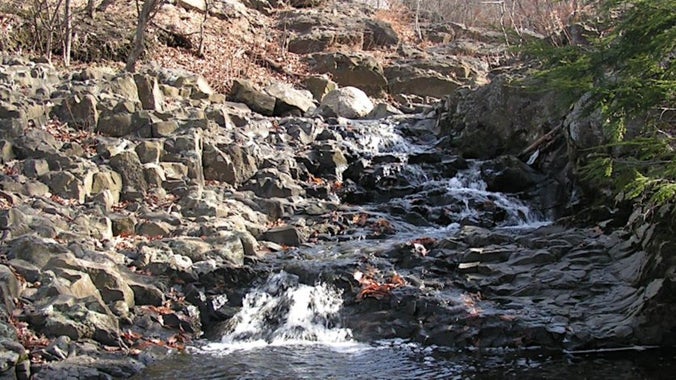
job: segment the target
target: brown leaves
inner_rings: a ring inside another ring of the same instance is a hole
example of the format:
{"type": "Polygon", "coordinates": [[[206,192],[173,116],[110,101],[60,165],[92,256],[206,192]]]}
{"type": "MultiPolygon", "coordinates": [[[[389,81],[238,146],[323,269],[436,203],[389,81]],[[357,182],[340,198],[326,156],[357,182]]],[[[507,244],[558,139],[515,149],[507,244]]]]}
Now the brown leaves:
{"type": "MultiPolygon", "coordinates": [[[[120,335],[123,344],[127,346],[126,353],[130,355],[139,355],[144,350],[152,346],[157,346],[175,349],[181,351],[185,349],[185,344],[189,342],[190,338],[185,333],[180,333],[170,336],[164,340],[159,338],[151,337],[144,337],[141,333],[133,332],[130,329],[120,335]]],[[[122,347],[110,346],[105,346],[104,349],[109,352],[115,352],[122,351],[122,347]]]]}
{"type": "Polygon", "coordinates": [[[376,236],[383,235],[389,235],[393,234],[397,231],[392,224],[392,223],[387,220],[383,218],[379,218],[371,227],[371,228],[376,236]]]}
{"type": "Polygon", "coordinates": [[[354,274],[354,278],[358,281],[362,288],[361,289],[357,296],[357,300],[362,300],[369,297],[379,300],[390,295],[391,291],[396,288],[402,287],[406,285],[405,281],[399,274],[395,273],[392,276],[387,282],[383,283],[378,282],[370,275],[365,274],[357,269],[354,274]]]}

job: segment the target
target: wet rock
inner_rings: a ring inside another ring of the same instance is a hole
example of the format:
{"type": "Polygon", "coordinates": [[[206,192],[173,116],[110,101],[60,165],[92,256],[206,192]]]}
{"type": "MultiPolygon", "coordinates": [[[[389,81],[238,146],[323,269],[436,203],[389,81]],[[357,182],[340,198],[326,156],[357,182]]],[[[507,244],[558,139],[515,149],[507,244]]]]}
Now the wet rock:
{"type": "Polygon", "coordinates": [[[284,246],[292,246],[296,247],[301,245],[304,241],[303,237],[296,227],[290,226],[282,226],[267,230],[260,238],[264,240],[271,241],[284,246]]]}
{"type": "Polygon", "coordinates": [[[514,193],[526,190],[543,180],[543,176],[538,173],[525,163],[513,156],[503,156],[498,159],[490,161],[487,165],[482,167],[482,175],[487,184],[487,190],[491,191],[507,193],[514,193]]]}

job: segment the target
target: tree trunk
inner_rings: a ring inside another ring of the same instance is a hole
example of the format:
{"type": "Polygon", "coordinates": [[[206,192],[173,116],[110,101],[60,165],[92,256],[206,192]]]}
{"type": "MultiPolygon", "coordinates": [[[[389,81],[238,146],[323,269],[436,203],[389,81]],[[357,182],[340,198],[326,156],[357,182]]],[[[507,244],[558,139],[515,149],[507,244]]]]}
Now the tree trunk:
{"type": "Polygon", "coordinates": [[[64,37],[64,49],[63,56],[64,66],[67,67],[70,65],[70,61],[72,44],[72,25],[71,4],[71,0],[65,0],[65,9],[64,16],[65,20],[64,37]]]}
{"type": "Polygon", "coordinates": [[[93,19],[95,15],[96,9],[96,8],[95,4],[96,0],[87,0],[86,8],[86,12],[89,17],[93,19]]]}
{"type": "Polygon", "coordinates": [[[164,0],[144,0],[143,5],[138,12],[138,21],[132,48],[126,63],[125,70],[129,72],[135,72],[136,62],[143,52],[145,47],[145,31],[149,22],[152,18],[163,1],[164,0]]]}

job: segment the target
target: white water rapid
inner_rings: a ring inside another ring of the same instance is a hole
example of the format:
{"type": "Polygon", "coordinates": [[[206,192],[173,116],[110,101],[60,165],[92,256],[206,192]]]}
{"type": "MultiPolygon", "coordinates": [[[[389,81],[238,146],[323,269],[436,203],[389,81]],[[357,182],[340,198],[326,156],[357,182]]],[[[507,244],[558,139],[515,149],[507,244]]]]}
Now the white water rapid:
{"type": "Polygon", "coordinates": [[[298,283],[298,277],[282,272],[271,275],[265,284],[253,290],[245,296],[241,310],[232,318],[229,331],[222,338],[220,342],[211,343],[202,348],[206,351],[226,353],[233,350],[258,348],[268,346],[319,344],[335,346],[344,346],[357,345],[352,339],[351,330],[338,326],[338,313],[343,303],[340,291],[324,283],[318,283],[313,286],[298,283]]]}

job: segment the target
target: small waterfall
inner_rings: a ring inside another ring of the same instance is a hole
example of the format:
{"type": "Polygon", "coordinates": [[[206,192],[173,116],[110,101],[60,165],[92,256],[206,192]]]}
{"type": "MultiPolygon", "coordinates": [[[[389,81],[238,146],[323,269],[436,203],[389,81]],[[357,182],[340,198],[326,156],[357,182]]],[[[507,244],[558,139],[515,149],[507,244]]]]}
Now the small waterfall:
{"type": "Polygon", "coordinates": [[[266,283],[247,294],[244,299],[242,309],[232,318],[229,332],[223,336],[220,343],[213,343],[204,348],[208,350],[219,350],[236,348],[259,347],[269,345],[307,344],[331,344],[350,343],[352,335],[351,330],[339,327],[338,320],[338,313],[342,305],[341,291],[324,283],[319,283],[314,286],[299,284],[297,276],[282,271],[269,277],[266,283]]]}
{"type": "Polygon", "coordinates": [[[502,226],[509,227],[518,227],[537,226],[549,223],[535,212],[526,204],[520,200],[502,193],[488,191],[486,182],[482,179],[479,164],[475,162],[471,164],[469,169],[457,173],[455,177],[447,180],[446,190],[450,196],[462,198],[465,207],[463,217],[480,215],[478,211],[470,207],[470,199],[477,203],[490,203],[506,211],[507,216],[502,226]]]}

